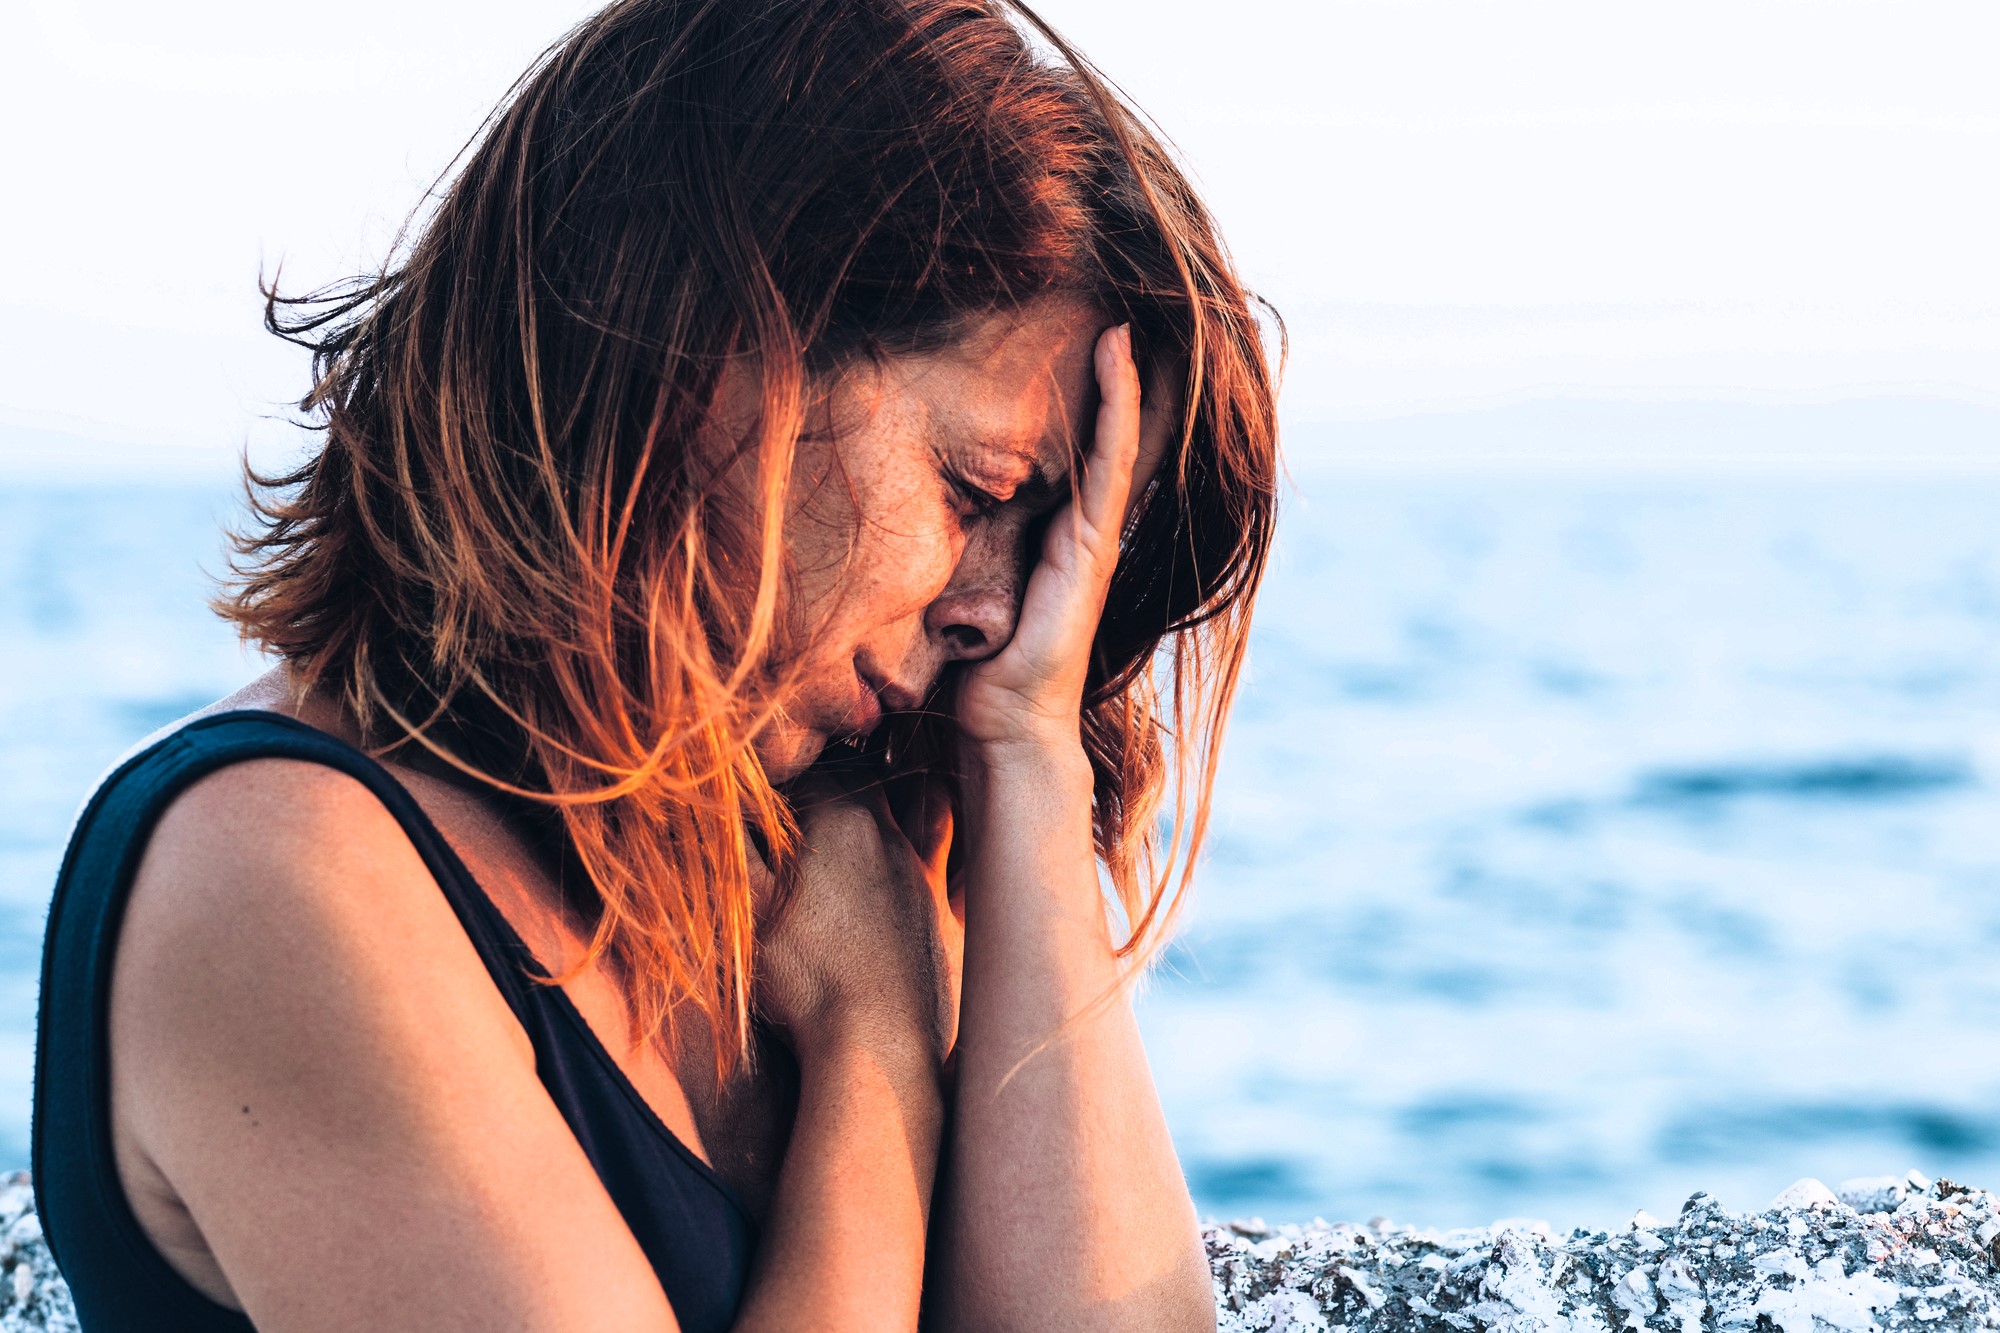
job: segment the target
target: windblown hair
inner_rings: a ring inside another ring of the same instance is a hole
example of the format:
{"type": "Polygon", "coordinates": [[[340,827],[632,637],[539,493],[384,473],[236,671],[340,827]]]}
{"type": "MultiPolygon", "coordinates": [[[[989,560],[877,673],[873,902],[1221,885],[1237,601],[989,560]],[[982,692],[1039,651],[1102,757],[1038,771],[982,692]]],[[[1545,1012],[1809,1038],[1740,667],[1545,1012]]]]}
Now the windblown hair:
{"type": "Polygon", "coordinates": [[[1142,375],[1177,386],[1185,414],[1170,456],[1127,530],[1088,680],[1082,735],[1095,775],[1093,833],[1124,918],[1126,952],[1143,959],[1165,935],[1202,841],[1219,737],[1244,656],[1249,610],[1272,536],[1276,474],[1274,380],[1253,312],[1208,214],[1158,139],[1092,68],[1026,7],[1004,0],[618,0],[567,35],[521,79],[380,274],[295,299],[268,292],[268,327],[314,351],[314,386],[300,406],[324,438],[306,463],[285,475],[249,477],[255,515],[218,609],[310,686],[340,698],[377,752],[450,765],[543,815],[570,870],[563,887],[632,997],[634,1038],[657,1038],[689,1004],[705,1015],[725,1067],[749,1041],[753,952],[752,857],[795,865],[796,827],[752,747],[784,703],[785,507],[795,445],[814,389],[858,358],[946,345],[972,321],[1051,295],[1083,299],[1132,328],[1142,375]],[[724,366],[746,367],[761,389],[755,425],[718,443],[713,409],[724,366]]]}

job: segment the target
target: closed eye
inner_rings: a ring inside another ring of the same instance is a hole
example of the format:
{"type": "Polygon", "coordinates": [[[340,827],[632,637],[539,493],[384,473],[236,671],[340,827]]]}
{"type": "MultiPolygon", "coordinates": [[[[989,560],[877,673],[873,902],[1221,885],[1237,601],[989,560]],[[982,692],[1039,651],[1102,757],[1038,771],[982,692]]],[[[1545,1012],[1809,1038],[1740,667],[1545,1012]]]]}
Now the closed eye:
{"type": "Polygon", "coordinates": [[[945,478],[962,503],[974,516],[981,518],[991,518],[997,515],[1009,498],[996,495],[976,485],[957,473],[948,472],[945,478]]]}

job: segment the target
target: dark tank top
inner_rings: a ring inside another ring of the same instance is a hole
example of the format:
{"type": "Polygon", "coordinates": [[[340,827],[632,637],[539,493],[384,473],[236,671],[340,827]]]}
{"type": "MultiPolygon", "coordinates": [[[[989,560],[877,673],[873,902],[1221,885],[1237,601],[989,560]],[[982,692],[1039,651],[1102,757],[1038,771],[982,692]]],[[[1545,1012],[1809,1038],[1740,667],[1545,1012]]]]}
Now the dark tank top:
{"type": "Polygon", "coordinates": [[[126,1201],[114,1162],[108,1092],[108,1000],[117,933],[137,865],[155,823],[175,796],[202,777],[234,762],[281,757],[325,765],[361,781],[395,817],[427,865],[534,1047],[538,1074],[653,1266],[684,1331],[720,1333],[731,1325],[742,1297],[754,1246],[754,1226],[737,1197],[650,1109],[562,990],[528,980],[547,974],[404,787],[375,761],[344,742],[278,714],[243,710],[197,720],[122,764],[92,796],[72,833],[50,908],[38,1019],[32,1140],[33,1181],[45,1235],[72,1292],[84,1333],[241,1333],[254,1327],[245,1316],[213,1302],[185,1281],[152,1246],[126,1201]]]}

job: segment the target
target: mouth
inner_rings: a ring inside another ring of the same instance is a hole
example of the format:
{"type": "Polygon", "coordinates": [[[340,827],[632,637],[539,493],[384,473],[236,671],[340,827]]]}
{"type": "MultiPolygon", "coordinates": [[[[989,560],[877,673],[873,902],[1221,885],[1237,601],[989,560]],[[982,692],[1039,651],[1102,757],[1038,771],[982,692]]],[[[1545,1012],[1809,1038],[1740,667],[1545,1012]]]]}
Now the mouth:
{"type": "Polygon", "coordinates": [[[855,735],[865,736],[874,730],[887,713],[912,711],[921,704],[922,693],[893,681],[864,665],[857,659],[855,663],[855,673],[860,687],[853,715],[855,735]]]}

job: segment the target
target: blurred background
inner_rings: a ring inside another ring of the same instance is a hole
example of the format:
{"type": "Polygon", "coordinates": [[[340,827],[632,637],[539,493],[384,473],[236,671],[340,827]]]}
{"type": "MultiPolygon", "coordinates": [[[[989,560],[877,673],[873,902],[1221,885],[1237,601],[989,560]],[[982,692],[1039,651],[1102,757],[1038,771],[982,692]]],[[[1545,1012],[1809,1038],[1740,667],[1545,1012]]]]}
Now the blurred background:
{"type": "MultiPolygon", "coordinates": [[[[1245,271],[1290,324],[1284,407],[1293,483],[1219,791],[1215,842],[1183,935],[1141,1005],[1151,1050],[1196,1199],[1207,1214],[1473,1224],[1508,1215],[1599,1226],[1705,1189],[1740,1209],[1790,1183],[1910,1169],[2000,1185],[2000,257],[2000,83],[1990,77],[2000,10],[1982,0],[1508,0],[1235,0],[1046,0],[1042,10],[1162,123],[1205,188],[1245,271]]],[[[259,269],[297,290],[378,264],[401,221],[512,79],[589,4],[346,0],[336,25],[325,7],[257,0],[25,0],[0,9],[0,254],[0,1167],[24,1162],[39,935],[67,824],[94,777],[130,742],[260,670],[203,609],[242,450],[268,465],[300,447],[284,409],[305,388],[304,358],[259,331],[259,269]]]]}

